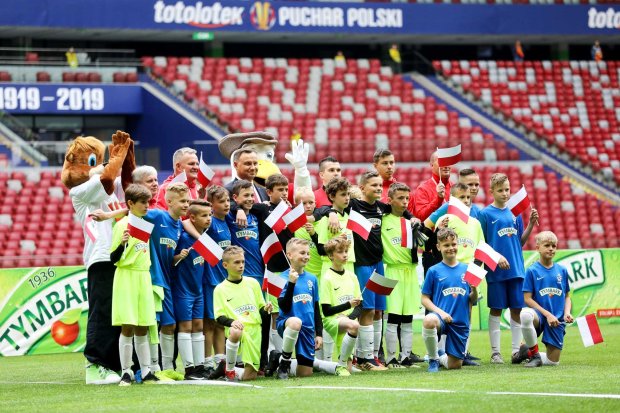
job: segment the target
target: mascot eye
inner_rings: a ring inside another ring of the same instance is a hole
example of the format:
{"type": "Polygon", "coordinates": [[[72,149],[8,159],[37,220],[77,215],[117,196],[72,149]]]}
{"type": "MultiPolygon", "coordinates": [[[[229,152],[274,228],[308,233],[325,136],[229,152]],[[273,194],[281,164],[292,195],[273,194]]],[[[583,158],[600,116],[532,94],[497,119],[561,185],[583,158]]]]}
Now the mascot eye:
{"type": "Polygon", "coordinates": [[[272,151],[270,151],[266,153],[266,158],[271,161],[273,162],[275,158],[275,153],[272,151]]]}
{"type": "Polygon", "coordinates": [[[92,167],[96,166],[97,162],[96,155],[94,154],[90,154],[88,158],[88,165],[92,167]]]}

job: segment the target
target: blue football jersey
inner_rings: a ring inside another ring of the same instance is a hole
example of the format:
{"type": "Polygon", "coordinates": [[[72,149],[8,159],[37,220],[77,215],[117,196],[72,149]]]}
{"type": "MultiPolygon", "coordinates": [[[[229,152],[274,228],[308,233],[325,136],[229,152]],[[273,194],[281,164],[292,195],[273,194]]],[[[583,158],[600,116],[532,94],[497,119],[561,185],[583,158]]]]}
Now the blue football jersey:
{"type": "MultiPolygon", "coordinates": [[[[173,267],[173,275],[171,288],[173,296],[185,298],[186,297],[194,297],[202,295],[203,291],[203,280],[205,264],[204,258],[192,248],[187,257],[180,261],[177,265],[173,267]]],[[[183,230],[174,255],[179,254],[184,249],[189,249],[196,241],[193,237],[183,230]]]]}
{"type": "Polygon", "coordinates": [[[172,275],[173,259],[179,238],[181,234],[182,225],[180,220],[176,220],[171,217],[167,211],[156,209],[150,209],[144,219],[154,224],[149,243],[151,258],[151,263],[150,272],[153,285],[162,287],[167,290],[170,290],[170,284],[172,275]]]}
{"type": "Polygon", "coordinates": [[[563,321],[566,295],[570,292],[568,277],[568,272],[565,267],[554,263],[551,268],[544,267],[540,262],[536,262],[526,270],[525,278],[523,288],[523,292],[528,292],[532,293],[532,298],[542,307],[553,314],[558,320],[563,321]]]}
{"type": "Polygon", "coordinates": [[[508,208],[500,209],[490,204],[480,212],[479,219],[486,242],[496,251],[506,258],[510,265],[510,269],[506,270],[497,267],[495,271],[488,271],[486,278],[487,282],[499,282],[514,278],[523,278],[525,273],[521,242],[521,238],[524,231],[522,216],[515,217],[508,208]]]}
{"type": "MultiPolygon", "coordinates": [[[[231,245],[231,234],[228,226],[225,220],[219,219],[213,215],[211,224],[207,232],[210,237],[224,250],[231,245]]],[[[205,273],[207,277],[206,282],[212,286],[216,286],[225,279],[227,278],[227,272],[223,265],[221,259],[216,266],[211,268],[211,271],[205,273]]]]}
{"type": "MultiPolygon", "coordinates": [[[[280,307],[278,320],[283,320],[292,317],[298,317],[302,322],[302,326],[306,328],[315,329],[314,322],[314,304],[319,302],[319,293],[317,277],[305,271],[299,277],[295,284],[292,307],[290,312],[285,313],[280,307]]],[[[280,297],[284,297],[290,285],[288,281],[281,293],[280,297]]],[[[281,277],[288,279],[289,269],[280,274],[281,277]]]]}
{"type": "Polygon", "coordinates": [[[467,268],[467,264],[459,263],[455,267],[451,267],[442,262],[429,268],[422,289],[422,294],[429,296],[434,304],[452,317],[454,325],[468,327],[470,322],[469,305],[470,285],[463,279],[467,268]]]}
{"type": "Polygon", "coordinates": [[[249,212],[247,215],[247,228],[239,228],[235,222],[236,218],[231,212],[225,217],[231,233],[231,243],[244,249],[245,263],[245,267],[243,275],[255,278],[262,278],[264,273],[264,266],[262,256],[260,251],[259,236],[259,226],[257,217],[249,212]]]}

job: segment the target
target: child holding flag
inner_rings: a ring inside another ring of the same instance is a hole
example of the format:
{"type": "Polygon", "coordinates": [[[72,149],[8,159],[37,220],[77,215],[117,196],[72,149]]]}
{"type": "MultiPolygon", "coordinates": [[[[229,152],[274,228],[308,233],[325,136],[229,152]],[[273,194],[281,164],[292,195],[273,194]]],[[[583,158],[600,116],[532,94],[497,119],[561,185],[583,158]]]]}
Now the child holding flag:
{"type": "Polygon", "coordinates": [[[438,372],[440,364],[448,369],[459,369],[462,365],[466,350],[466,343],[469,335],[470,313],[470,304],[476,302],[478,295],[476,287],[471,286],[463,279],[467,269],[467,264],[458,262],[457,257],[458,246],[457,242],[458,236],[451,228],[442,228],[437,232],[438,248],[442,255],[442,262],[429,268],[422,290],[421,303],[430,312],[424,317],[422,334],[429,357],[429,372],[434,373],[438,372]],[[441,333],[446,335],[446,354],[439,355],[438,348],[438,337],[441,333]]]}
{"type": "Polygon", "coordinates": [[[151,197],[150,191],[141,185],[131,184],[125,191],[125,197],[130,215],[117,222],[113,229],[110,259],[117,267],[114,278],[112,300],[112,325],[121,327],[121,334],[119,340],[119,351],[122,374],[119,386],[130,386],[133,374],[131,369],[134,344],[140,365],[143,383],[151,383],[159,381],[150,370],[150,351],[147,333],[148,328],[156,324],[153,293],[149,268],[151,264],[149,250],[149,239],[152,226],[141,218],[146,215],[151,197]]]}
{"type": "Polygon", "coordinates": [[[510,183],[507,176],[501,173],[496,173],[490,179],[490,191],[494,201],[480,212],[479,219],[486,242],[506,259],[509,265],[507,269],[501,267],[489,272],[486,279],[488,284],[487,299],[490,310],[489,321],[489,334],[492,354],[490,363],[497,364],[504,364],[500,351],[500,317],[503,309],[509,308],[511,317],[510,325],[512,338],[512,364],[520,364],[527,357],[520,349],[522,338],[520,320],[520,311],[524,307],[523,290],[523,281],[525,272],[522,251],[522,247],[529,237],[534,225],[538,223],[538,212],[532,207],[528,226],[524,229],[523,220],[520,215],[515,216],[508,206],[510,198],[510,183]]]}
{"type": "Polygon", "coordinates": [[[536,236],[536,249],[539,254],[539,261],[535,263],[526,270],[523,292],[525,304],[529,307],[522,310],[520,316],[522,334],[527,348],[527,356],[530,360],[526,363],[524,367],[539,367],[543,365],[555,366],[559,364],[560,355],[562,350],[565,332],[565,323],[572,323],[574,320],[571,314],[572,303],[569,294],[570,290],[566,268],[553,262],[557,247],[557,237],[552,231],[543,231],[536,236]],[[542,342],[546,345],[547,353],[538,351],[537,337],[542,334],[542,342]]]}

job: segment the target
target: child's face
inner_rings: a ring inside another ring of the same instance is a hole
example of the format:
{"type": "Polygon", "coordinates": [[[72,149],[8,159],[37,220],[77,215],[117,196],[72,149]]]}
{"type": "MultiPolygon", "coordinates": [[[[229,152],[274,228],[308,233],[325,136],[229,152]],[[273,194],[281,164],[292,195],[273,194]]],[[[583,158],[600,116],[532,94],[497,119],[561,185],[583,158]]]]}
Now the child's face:
{"type": "Polygon", "coordinates": [[[378,160],[377,163],[374,163],[374,167],[381,177],[385,180],[389,180],[393,177],[395,168],[395,162],[394,155],[388,155],[378,160]]]}
{"type": "Polygon", "coordinates": [[[544,241],[538,245],[537,243],[536,249],[540,255],[540,257],[546,260],[552,260],[556,253],[557,247],[557,243],[553,241],[544,241]]]}
{"type": "Polygon", "coordinates": [[[445,260],[456,259],[457,250],[458,250],[456,238],[452,237],[448,237],[448,238],[438,243],[438,248],[442,255],[445,260]]]}
{"type": "Polygon", "coordinates": [[[471,193],[469,189],[467,190],[459,191],[458,190],[454,196],[462,202],[467,206],[470,207],[471,205],[471,193]]]}
{"type": "Polygon", "coordinates": [[[472,174],[464,177],[460,177],[459,180],[461,182],[469,187],[472,200],[478,195],[480,184],[480,179],[478,175],[476,174],[472,174]]]}
{"type": "Polygon", "coordinates": [[[190,214],[189,217],[191,221],[199,232],[203,231],[209,228],[211,223],[211,207],[201,207],[196,214],[190,214]]]}
{"type": "Polygon", "coordinates": [[[245,264],[245,259],[243,254],[235,254],[228,257],[223,262],[224,267],[230,275],[238,276],[242,275],[244,270],[245,264]]]}
{"type": "Polygon", "coordinates": [[[491,188],[491,193],[494,199],[495,203],[499,205],[504,206],[510,198],[510,184],[508,180],[507,180],[501,184],[498,184],[491,188]]]}
{"type": "Polygon", "coordinates": [[[233,195],[233,198],[240,208],[246,211],[251,209],[254,203],[254,192],[252,187],[241,190],[238,195],[233,195]]]}
{"type": "Polygon", "coordinates": [[[130,212],[136,216],[141,217],[145,216],[146,215],[148,211],[149,203],[147,200],[139,200],[135,202],[131,201],[127,202],[130,212]]]}
{"type": "Polygon", "coordinates": [[[343,210],[343,209],[347,208],[350,202],[350,196],[348,190],[340,190],[342,191],[337,191],[335,195],[332,200],[333,207],[339,210],[343,210]]]}
{"type": "Polygon", "coordinates": [[[301,196],[299,202],[303,203],[304,213],[308,216],[312,215],[316,206],[314,194],[312,193],[308,193],[301,196]]]}
{"type": "Polygon", "coordinates": [[[368,180],[361,188],[364,197],[366,202],[373,202],[380,199],[382,194],[382,181],[381,177],[373,177],[368,180]]]}
{"type": "Polygon", "coordinates": [[[274,204],[279,204],[282,200],[286,200],[288,197],[288,185],[275,185],[272,190],[267,190],[267,193],[270,199],[270,202],[274,204]]]}
{"type": "Polygon", "coordinates": [[[214,197],[211,202],[212,204],[212,211],[213,215],[220,219],[222,219],[227,215],[230,210],[230,199],[228,194],[224,194],[224,195],[217,199],[214,197]]]}
{"type": "Polygon", "coordinates": [[[305,267],[309,260],[309,247],[301,245],[293,245],[287,252],[287,256],[290,262],[293,267],[305,267]]]}
{"type": "Polygon", "coordinates": [[[410,196],[410,192],[404,191],[399,190],[394,193],[392,197],[388,198],[388,203],[392,206],[392,210],[395,214],[400,215],[406,210],[409,203],[410,196]]]}
{"type": "Polygon", "coordinates": [[[172,193],[168,201],[167,200],[168,208],[170,214],[176,217],[186,216],[188,210],[190,201],[188,193],[180,194],[172,193]]]}
{"type": "Polygon", "coordinates": [[[332,262],[337,265],[341,266],[347,263],[348,259],[348,250],[344,248],[340,248],[335,250],[331,256],[329,257],[332,262]]]}

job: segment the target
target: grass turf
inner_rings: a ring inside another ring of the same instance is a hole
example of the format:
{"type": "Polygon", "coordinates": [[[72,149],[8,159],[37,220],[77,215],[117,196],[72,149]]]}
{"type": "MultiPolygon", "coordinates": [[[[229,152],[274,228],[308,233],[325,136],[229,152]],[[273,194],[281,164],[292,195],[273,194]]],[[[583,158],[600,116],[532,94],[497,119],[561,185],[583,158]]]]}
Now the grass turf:
{"type": "MultiPolygon", "coordinates": [[[[78,354],[0,358],[0,411],[15,412],[154,411],[253,411],[268,412],[284,411],[343,412],[395,412],[422,409],[426,411],[481,412],[525,412],[529,411],[560,412],[620,411],[620,398],[568,397],[564,394],[613,394],[620,397],[620,370],[617,365],[620,352],[620,325],[601,325],[605,343],[584,349],[577,328],[569,328],[560,366],[531,369],[510,365],[490,365],[488,361],[488,336],[486,332],[473,332],[471,348],[473,353],[483,358],[481,367],[466,367],[459,371],[442,370],[437,374],[428,374],[423,363],[420,369],[395,370],[381,373],[363,373],[344,378],[318,374],[311,378],[282,381],[266,378],[251,383],[262,388],[221,387],[184,385],[172,386],[85,386],[84,381],[84,358],[78,354]],[[490,392],[559,393],[555,395],[499,395],[490,392]],[[324,386],[330,388],[314,389],[308,386],[324,386]]],[[[505,359],[509,360],[510,332],[502,331],[502,346],[505,359]]],[[[414,352],[424,353],[420,334],[414,335],[414,352]]]]}

